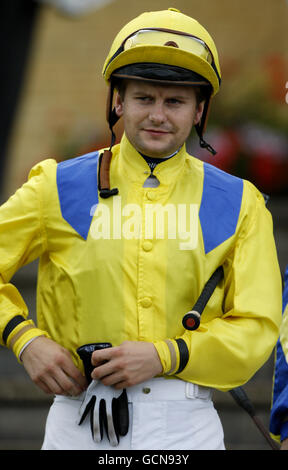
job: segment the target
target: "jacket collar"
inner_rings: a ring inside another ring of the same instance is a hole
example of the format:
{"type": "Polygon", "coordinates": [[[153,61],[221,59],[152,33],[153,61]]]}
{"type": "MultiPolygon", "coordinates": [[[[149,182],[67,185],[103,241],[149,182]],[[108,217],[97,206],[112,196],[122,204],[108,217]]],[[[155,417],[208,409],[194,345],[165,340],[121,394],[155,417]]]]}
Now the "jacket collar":
{"type": "MultiPolygon", "coordinates": [[[[121,172],[123,171],[127,177],[136,182],[144,184],[144,182],[151,172],[148,164],[142,156],[132,145],[124,133],[120,143],[119,152],[119,163],[121,167],[121,172]]],[[[185,143],[173,157],[162,162],[156,167],[153,173],[159,180],[161,184],[168,185],[174,180],[183,169],[187,155],[185,143]]]]}

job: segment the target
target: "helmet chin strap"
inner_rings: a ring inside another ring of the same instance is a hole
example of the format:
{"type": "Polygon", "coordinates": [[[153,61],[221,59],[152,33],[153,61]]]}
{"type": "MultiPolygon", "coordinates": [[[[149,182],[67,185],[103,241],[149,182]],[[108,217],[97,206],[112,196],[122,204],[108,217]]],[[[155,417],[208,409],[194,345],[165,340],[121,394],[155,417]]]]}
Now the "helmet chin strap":
{"type": "Polygon", "coordinates": [[[201,148],[204,148],[208,150],[213,156],[217,154],[217,150],[216,152],[214,148],[203,139],[201,128],[197,125],[195,127],[197,133],[199,137],[199,144],[201,148]]]}
{"type": "Polygon", "coordinates": [[[199,139],[199,144],[201,148],[204,148],[208,150],[213,156],[217,154],[217,153],[210,144],[209,144],[204,140],[203,135],[205,131],[209,113],[211,100],[211,95],[206,101],[205,103],[203,112],[200,123],[199,123],[195,125],[195,129],[198,135],[199,139]]]}
{"type": "Polygon", "coordinates": [[[113,128],[119,118],[116,113],[113,107],[113,101],[114,87],[111,81],[109,92],[107,99],[106,117],[111,133],[111,141],[109,150],[104,150],[103,154],[101,154],[99,160],[98,181],[98,185],[101,198],[108,198],[115,195],[119,193],[118,188],[110,189],[110,167],[112,156],[112,147],[114,146],[116,138],[113,128]]]}

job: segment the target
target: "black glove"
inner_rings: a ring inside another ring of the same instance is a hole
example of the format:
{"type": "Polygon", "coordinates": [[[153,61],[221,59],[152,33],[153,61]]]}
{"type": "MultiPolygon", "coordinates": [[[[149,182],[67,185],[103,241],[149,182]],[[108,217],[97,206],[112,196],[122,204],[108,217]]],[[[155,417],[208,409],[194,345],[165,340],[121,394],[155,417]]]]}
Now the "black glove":
{"type": "Polygon", "coordinates": [[[97,350],[113,346],[109,343],[93,343],[79,347],[77,352],[82,360],[84,365],[85,374],[88,381],[89,385],[79,411],[80,415],[79,426],[85,421],[86,416],[90,414],[90,425],[93,439],[97,442],[101,442],[103,435],[104,429],[112,446],[117,446],[119,442],[119,436],[123,436],[127,434],[129,426],[129,421],[128,402],[126,390],[117,390],[113,387],[103,385],[99,380],[92,380],[91,373],[94,367],[91,362],[92,353],[97,350]]]}

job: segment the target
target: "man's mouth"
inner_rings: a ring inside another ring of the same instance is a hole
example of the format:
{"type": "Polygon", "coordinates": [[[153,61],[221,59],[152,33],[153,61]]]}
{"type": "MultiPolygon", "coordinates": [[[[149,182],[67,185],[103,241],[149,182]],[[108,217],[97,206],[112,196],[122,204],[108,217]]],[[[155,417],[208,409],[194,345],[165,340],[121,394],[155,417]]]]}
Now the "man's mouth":
{"type": "Polygon", "coordinates": [[[152,135],[158,136],[163,135],[169,134],[170,132],[166,130],[157,129],[153,129],[147,128],[149,129],[142,129],[146,132],[152,135]]]}

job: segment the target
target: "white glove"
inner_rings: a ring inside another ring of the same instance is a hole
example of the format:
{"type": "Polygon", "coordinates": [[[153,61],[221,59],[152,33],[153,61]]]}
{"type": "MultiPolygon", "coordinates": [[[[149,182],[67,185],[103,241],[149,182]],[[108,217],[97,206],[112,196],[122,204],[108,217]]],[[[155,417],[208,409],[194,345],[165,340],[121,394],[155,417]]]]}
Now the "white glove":
{"type": "Polygon", "coordinates": [[[126,390],[117,390],[112,387],[103,385],[100,381],[92,380],[87,390],[79,411],[80,417],[79,425],[82,424],[86,417],[90,412],[90,423],[93,440],[98,443],[103,439],[104,428],[110,443],[113,447],[119,445],[119,436],[127,434],[128,430],[129,415],[128,412],[128,403],[126,390]]]}
{"type": "Polygon", "coordinates": [[[112,387],[103,385],[99,380],[92,380],[91,373],[94,367],[91,362],[91,358],[94,351],[112,347],[111,343],[92,343],[86,344],[78,348],[77,352],[83,363],[86,377],[89,385],[86,391],[84,399],[79,411],[80,415],[79,425],[81,425],[90,412],[90,425],[93,438],[95,442],[101,442],[105,428],[107,436],[112,446],[117,446],[119,442],[119,436],[123,436],[127,434],[129,426],[129,419],[128,402],[126,390],[117,390],[112,387]]]}

